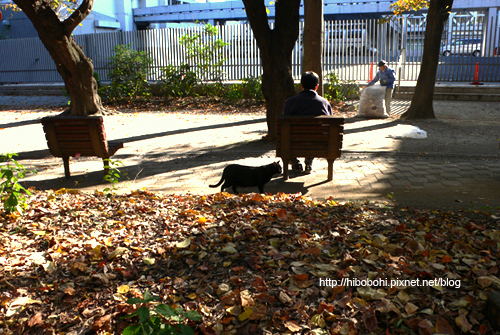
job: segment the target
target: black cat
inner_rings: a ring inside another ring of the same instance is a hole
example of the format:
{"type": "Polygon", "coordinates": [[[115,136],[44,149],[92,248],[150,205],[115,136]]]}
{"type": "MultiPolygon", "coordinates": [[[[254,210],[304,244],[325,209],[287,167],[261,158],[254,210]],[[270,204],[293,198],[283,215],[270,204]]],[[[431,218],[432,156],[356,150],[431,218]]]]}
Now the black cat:
{"type": "Polygon", "coordinates": [[[224,182],[221,188],[222,193],[224,189],[232,186],[232,190],[237,194],[237,187],[242,187],[257,186],[260,193],[264,193],[263,186],[270,181],[273,175],[283,172],[278,161],[267,165],[256,167],[245,166],[236,164],[231,164],[225,167],[220,181],[215,185],[208,185],[211,187],[217,187],[224,182]]]}

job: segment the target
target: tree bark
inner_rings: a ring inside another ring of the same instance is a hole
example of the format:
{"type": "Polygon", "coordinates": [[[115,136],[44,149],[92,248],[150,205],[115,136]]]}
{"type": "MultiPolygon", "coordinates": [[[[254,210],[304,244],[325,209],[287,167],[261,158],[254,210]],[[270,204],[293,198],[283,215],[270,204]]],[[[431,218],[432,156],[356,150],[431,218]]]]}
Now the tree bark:
{"type": "Polygon", "coordinates": [[[27,16],[33,24],[39,35],[40,39],[56,64],[56,68],[63,79],[67,90],[71,98],[71,103],[69,111],[70,115],[84,116],[94,114],[102,113],[103,109],[102,103],[97,91],[97,83],[93,76],[94,69],[91,60],[86,57],[80,46],[77,45],[71,35],[73,31],[91,12],[94,0],[84,0],[78,8],[74,11],[70,17],[62,22],[50,6],[50,1],[14,0],[16,4],[27,16]]]}
{"type": "Polygon", "coordinates": [[[433,97],[439,59],[441,43],[441,38],[444,28],[446,22],[453,4],[453,0],[431,0],[430,3],[426,23],[426,27],[423,53],[420,72],[417,81],[414,94],[409,109],[400,117],[404,119],[414,119],[435,118],[433,107],[433,97]]]}
{"type": "Polygon", "coordinates": [[[243,0],[249,21],[261,54],[261,58],[263,70],[262,81],[262,91],[265,98],[267,111],[266,116],[268,128],[268,134],[269,140],[274,141],[276,138],[276,120],[277,116],[282,114],[285,101],[290,97],[296,94],[292,74],[292,52],[299,33],[299,12],[300,0],[282,0],[275,2],[275,25],[273,30],[269,25],[265,4],[263,0],[243,0]]]}
{"type": "Polygon", "coordinates": [[[323,33],[324,27],[323,4],[323,0],[308,0],[304,2],[304,28],[302,46],[303,46],[303,50],[302,73],[309,71],[314,71],[319,75],[320,81],[319,86],[317,91],[319,95],[323,96],[323,77],[322,73],[323,63],[323,33]]]}

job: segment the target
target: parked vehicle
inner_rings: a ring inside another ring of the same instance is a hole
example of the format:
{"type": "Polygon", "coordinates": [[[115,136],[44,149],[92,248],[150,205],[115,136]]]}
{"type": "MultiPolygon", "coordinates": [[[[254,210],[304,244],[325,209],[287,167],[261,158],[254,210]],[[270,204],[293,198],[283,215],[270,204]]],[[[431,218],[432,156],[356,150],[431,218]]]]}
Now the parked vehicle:
{"type": "Polygon", "coordinates": [[[480,38],[465,38],[463,39],[459,39],[455,40],[450,44],[446,45],[441,48],[441,52],[443,56],[449,56],[453,54],[461,54],[472,55],[475,57],[481,56],[481,46],[482,42],[480,38]]]}
{"type": "Polygon", "coordinates": [[[324,40],[325,50],[327,53],[331,53],[351,55],[373,55],[378,52],[373,43],[371,37],[367,34],[367,30],[363,28],[357,29],[346,29],[344,30],[340,29],[336,30],[326,29],[324,33],[324,40]]]}

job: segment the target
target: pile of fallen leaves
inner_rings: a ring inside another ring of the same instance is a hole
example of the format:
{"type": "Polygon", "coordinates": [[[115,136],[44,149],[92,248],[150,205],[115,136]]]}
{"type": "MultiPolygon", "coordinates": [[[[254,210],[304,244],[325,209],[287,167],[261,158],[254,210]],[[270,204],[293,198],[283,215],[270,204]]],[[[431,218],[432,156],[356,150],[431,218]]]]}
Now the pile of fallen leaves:
{"type": "Polygon", "coordinates": [[[206,113],[218,113],[222,114],[231,113],[248,113],[265,112],[265,105],[263,101],[258,101],[247,99],[243,99],[238,102],[232,104],[224,103],[222,99],[217,97],[202,96],[194,97],[162,97],[154,96],[147,99],[128,100],[113,102],[105,102],[105,107],[112,111],[119,111],[124,112],[131,111],[135,112],[162,111],[206,113]]]}
{"type": "Polygon", "coordinates": [[[127,298],[140,297],[147,290],[162,299],[158,302],[200,312],[204,320],[194,327],[198,334],[298,333],[327,334],[405,333],[424,334],[436,333],[453,334],[469,332],[484,334],[493,331],[483,312],[487,292],[498,288],[499,217],[483,213],[468,215],[435,211],[397,210],[370,203],[336,203],[332,201],[313,201],[300,195],[268,195],[250,194],[237,196],[224,193],[204,196],[186,195],[166,195],[141,191],[109,198],[101,193],[89,194],[63,189],[57,191],[35,192],[30,198],[29,207],[23,216],[1,214],[0,223],[0,334],[119,334],[138,318],[121,318],[136,311],[137,306],[125,304],[127,298]],[[403,280],[420,280],[444,279],[424,286],[416,286],[403,280]],[[368,278],[375,284],[380,286],[366,285],[368,278]]]}

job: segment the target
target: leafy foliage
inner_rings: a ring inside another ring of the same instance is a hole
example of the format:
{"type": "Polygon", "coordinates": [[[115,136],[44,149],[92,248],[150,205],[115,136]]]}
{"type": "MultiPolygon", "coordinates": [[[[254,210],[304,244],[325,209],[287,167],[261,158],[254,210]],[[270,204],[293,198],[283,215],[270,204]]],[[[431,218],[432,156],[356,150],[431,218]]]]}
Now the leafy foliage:
{"type": "Polygon", "coordinates": [[[167,97],[176,97],[197,96],[196,88],[198,87],[198,77],[188,64],[183,64],[179,67],[177,67],[170,65],[161,69],[161,75],[160,82],[162,94],[167,97]]]}
{"type": "Polygon", "coordinates": [[[138,98],[145,98],[150,96],[149,84],[147,80],[149,69],[154,62],[147,52],[141,51],[133,50],[130,45],[118,45],[114,47],[114,54],[111,58],[111,69],[108,76],[111,81],[111,85],[102,87],[99,91],[100,94],[112,100],[122,100],[120,99],[134,100],[138,98]]]}
{"type": "Polygon", "coordinates": [[[188,58],[191,62],[190,67],[196,72],[198,79],[202,82],[211,81],[222,82],[224,75],[222,68],[221,68],[226,59],[227,58],[222,57],[220,51],[229,44],[216,37],[218,33],[218,29],[210,24],[206,24],[200,33],[186,34],[180,38],[180,42],[185,48],[188,58]]]}
{"type": "Polygon", "coordinates": [[[116,186],[119,182],[121,178],[121,172],[118,168],[119,166],[123,166],[123,162],[122,162],[118,160],[113,160],[108,158],[103,160],[107,163],[104,167],[108,169],[108,170],[107,174],[103,177],[104,180],[109,182],[113,186],[109,187],[107,187],[102,191],[108,194],[106,195],[109,197],[113,196],[112,195],[112,191],[116,191],[117,190],[116,186]]]}
{"type": "Polygon", "coordinates": [[[337,76],[334,72],[330,72],[325,78],[326,84],[324,96],[329,100],[339,101],[343,101],[347,99],[350,95],[355,94],[359,94],[360,90],[358,85],[354,81],[348,80],[339,80],[337,76]]]}
{"type": "Polygon", "coordinates": [[[3,203],[4,209],[7,213],[12,213],[16,211],[22,214],[23,212],[23,208],[26,207],[26,199],[23,193],[31,195],[30,191],[26,189],[21,185],[19,184],[19,180],[25,177],[27,172],[36,173],[36,171],[32,170],[27,171],[24,166],[18,163],[13,157],[18,155],[14,153],[0,154],[0,162],[6,162],[6,164],[0,167],[0,180],[3,180],[0,184],[0,196],[3,203]]]}
{"type": "Polygon", "coordinates": [[[171,195],[141,191],[116,196],[117,202],[110,202],[102,192],[91,194],[62,189],[57,191],[33,192],[25,215],[14,218],[0,216],[0,256],[3,262],[0,319],[0,327],[16,333],[69,333],[88,329],[87,333],[120,334],[136,320],[122,317],[133,314],[139,318],[139,324],[128,330],[140,332],[141,324],[151,322],[156,326],[162,326],[151,318],[157,315],[162,324],[178,324],[177,320],[187,322],[194,310],[204,317],[202,324],[189,326],[199,334],[259,333],[262,328],[271,333],[300,333],[303,329],[314,334],[416,333],[494,333],[483,312],[487,291],[500,289],[498,262],[500,217],[494,214],[384,208],[378,203],[337,203],[333,200],[313,201],[299,194],[260,195],[255,193],[238,196],[223,193],[201,196],[187,194],[171,195]],[[342,278],[355,279],[419,280],[441,278],[457,281],[461,287],[439,284],[422,286],[406,285],[322,285],[320,279],[342,280],[342,278]],[[173,310],[155,304],[160,296],[173,310]]]}
{"type": "Polygon", "coordinates": [[[385,16],[380,20],[380,24],[381,23],[387,22],[398,17],[407,12],[412,11],[416,11],[424,9],[429,7],[429,0],[399,0],[389,5],[390,9],[393,13],[393,14],[385,16]]]}
{"type": "Polygon", "coordinates": [[[237,102],[243,99],[244,96],[242,91],[240,85],[236,84],[233,84],[227,89],[225,91],[222,95],[222,97],[226,103],[232,104],[237,102]]]}
{"type": "MultiPolygon", "coordinates": [[[[66,19],[70,14],[74,12],[76,8],[81,4],[81,0],[50,0],[49,3],[51,7],[54,11],[57,16],[62,20],[66,19]]],[[[15,0],[11,3],[7,3],[0,5],[0,8],[9,8],[13,10],[19,10],[15,0]]]]}
{"type": "Polygon", "coordinates": [[[241,84],[234,84],[225,89],[222,95],[224,101],[229,104],[234,104],[238,102],[243,99],[248,99],[257,101],[261,101],[264,99],[263,94],[261,90],[261,77],[256,77],[250,76],[243,79],[241,84]]]}
{"type": "Polygon", "coordinates": [[[264,100],[264,96],[262,92],[261,85],[262,87],[262,77],[260,76],[258,77],[251,76],[244,78],[242,81],[242,85],[243,93],[245,98],[251,99],[259,101],[264,100]]]}
{"type": "Polygon", "coordinates": [[[145,335],[149,334],[162,335],[194,335],[194,331],[186,323],[187,320],[201,322],[202,318],[198,312],[194,311],[183,311],[181,307],[173,308],[165,304],[161,304],[157,305],[152,308],[151,303],[161,298],[154,296],[146,289],[142,299],[138,298],[131,298],[127,300],[127,303],[132,305],[139,304],[140,306],[137,311],[126,317],[138,316],[139,322],[124,329],[123,335],[145,335]],[[163,323],[163,320],[167,320],[168,324],[163,323]]]}

